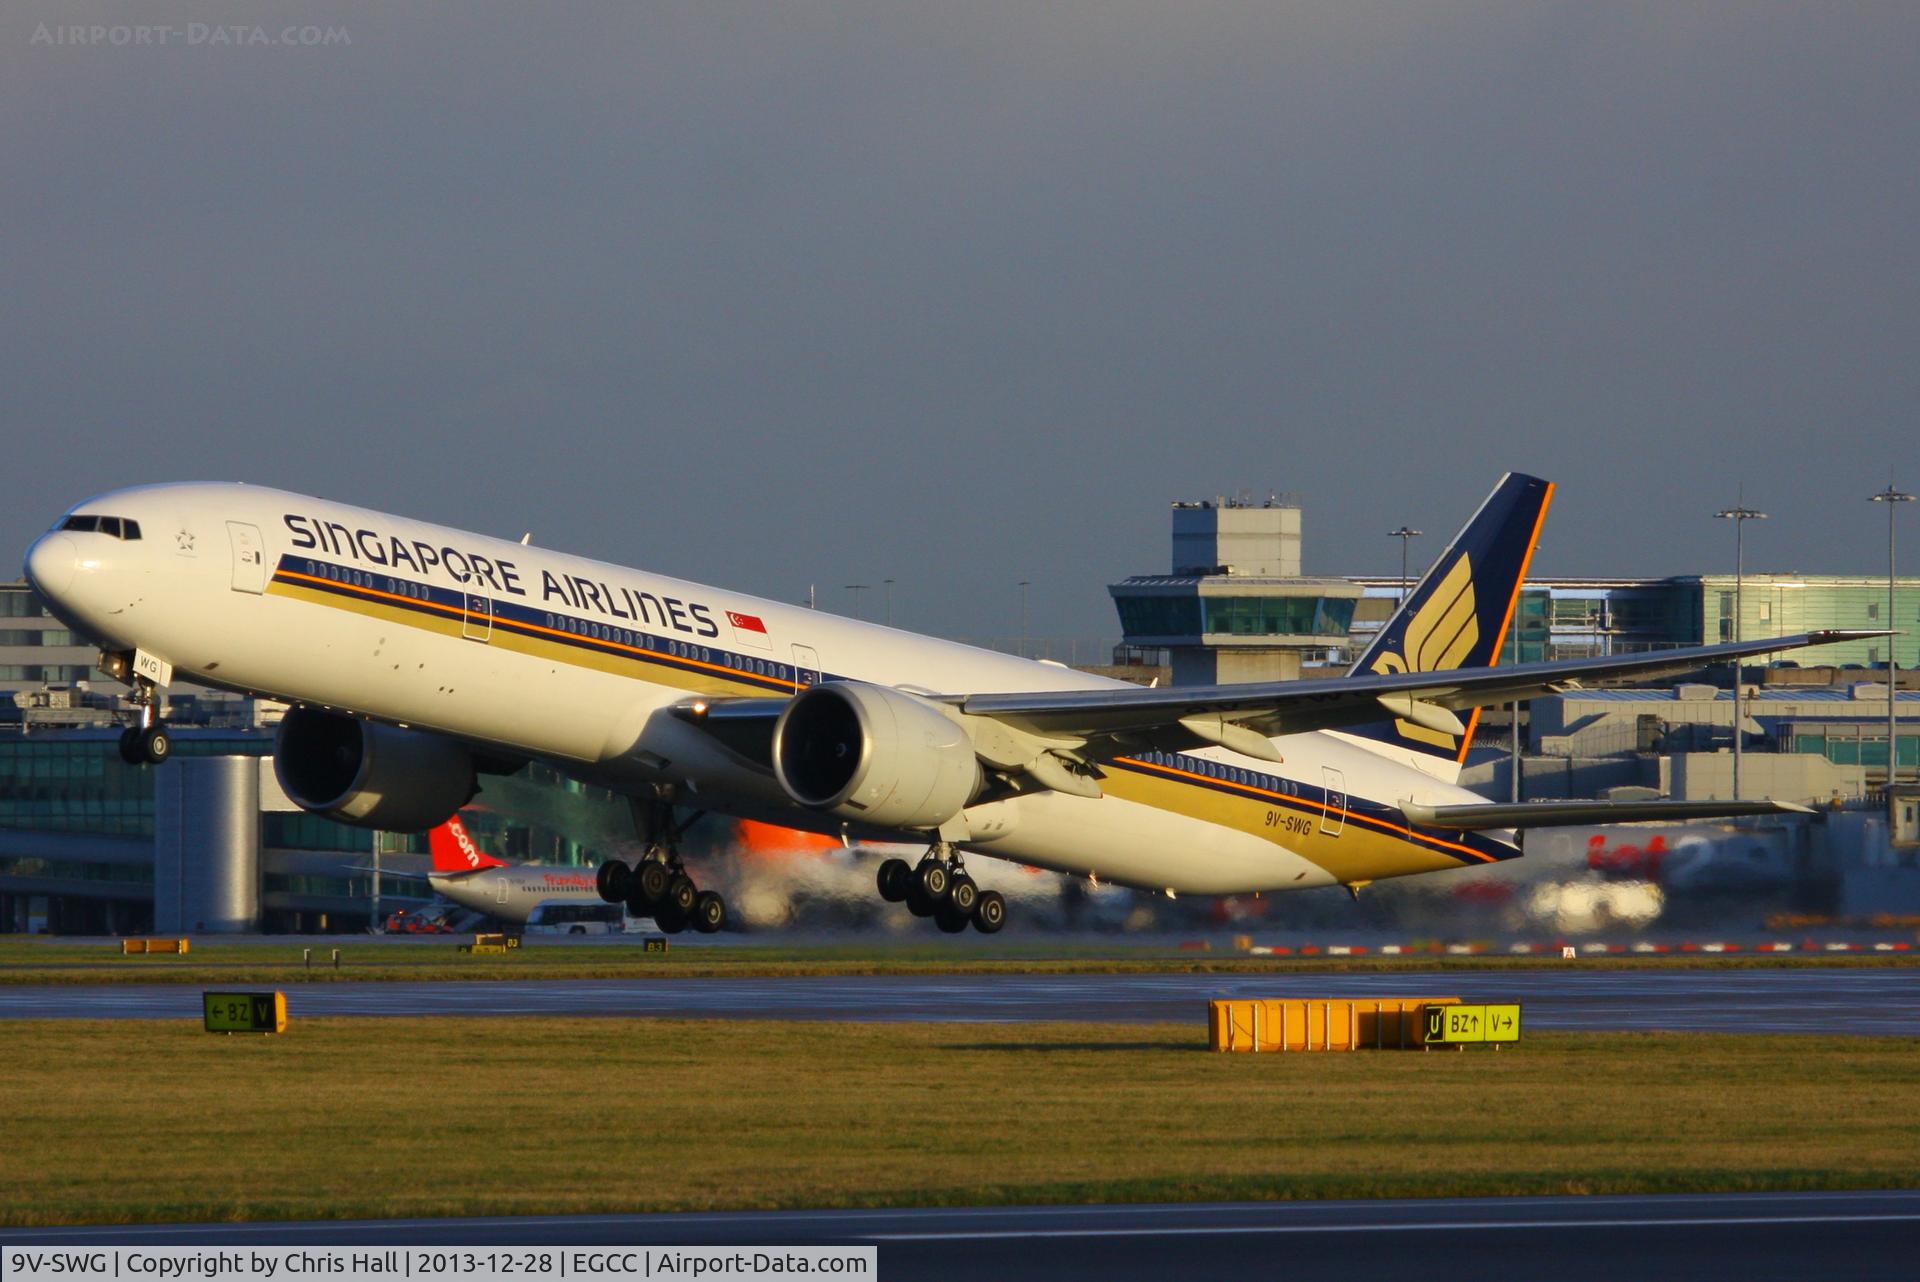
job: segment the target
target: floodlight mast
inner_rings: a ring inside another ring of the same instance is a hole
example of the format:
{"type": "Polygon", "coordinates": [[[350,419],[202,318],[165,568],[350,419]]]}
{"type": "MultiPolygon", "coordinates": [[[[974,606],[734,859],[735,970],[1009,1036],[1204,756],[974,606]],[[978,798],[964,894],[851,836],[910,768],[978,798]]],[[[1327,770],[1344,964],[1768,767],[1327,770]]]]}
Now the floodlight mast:
{"type": "MultiPolygon", "coordinates": [[[[1897,776],[1898,762],[1898,724],[1897,633],[1888,637],[1887,689],[1888,693],[1888,741],[1887,788],[1890,794],[1897,776]]],[[[1898,504],[1916,501],[1913,494],[1900,492],[1890,481],[1886,489],[1870,496],[1870,501],[1887,504],[1888,520],[1888,606],[1886,626],[1893,630],[1895,615],[1895,515],[1898,504]]]]}
{"type": "MultiPolygon", "coordinates": [[[[1743,604],[1743,536],[1745,521],[1769,519],[1767,513],[1745,506],[1743,502],[1738,506],[1715,513],[1716,518],[1734,520],[1736,527],[1736,587],[1733,623],[1733,639],[1736,643],[1742,640],[1743,604]]],[[[1736,658],[1734,662],[1733,755],[1733,800],[1741,800],[1741,771],[1744,709],[1742,660],[1736,658]]]]}

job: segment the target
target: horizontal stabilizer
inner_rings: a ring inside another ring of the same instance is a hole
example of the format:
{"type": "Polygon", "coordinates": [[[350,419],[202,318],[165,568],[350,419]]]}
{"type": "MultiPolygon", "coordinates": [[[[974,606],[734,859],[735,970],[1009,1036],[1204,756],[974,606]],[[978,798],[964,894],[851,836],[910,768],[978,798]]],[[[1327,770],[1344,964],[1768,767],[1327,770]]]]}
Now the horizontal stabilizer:
{"type": "Polygon", "coordinates": [[[1667,821],[1766,815],[1814,813],[1809,806],[1767,799],[1750,801],[1692,801],[1684,800],[1610,801],[1584,800],[1427,806],[1406,802],[1401,808],[1411,824],[1459,830],[1494,830],[1583,825],[1667,821]]]}

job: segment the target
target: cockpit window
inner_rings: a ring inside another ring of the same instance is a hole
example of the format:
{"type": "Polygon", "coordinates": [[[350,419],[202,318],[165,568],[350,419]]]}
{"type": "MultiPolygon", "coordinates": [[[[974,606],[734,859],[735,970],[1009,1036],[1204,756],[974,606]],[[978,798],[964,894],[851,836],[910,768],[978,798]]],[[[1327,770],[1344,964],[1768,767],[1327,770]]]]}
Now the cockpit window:
{"type": "Polygon", "coordinates": [[[114,516],[106,516],[95,514],[75,514],[68,517],[60,528],[65,531],[105,533],[117,539],[136,540],[142,538],[138,521],[114,516]]]}

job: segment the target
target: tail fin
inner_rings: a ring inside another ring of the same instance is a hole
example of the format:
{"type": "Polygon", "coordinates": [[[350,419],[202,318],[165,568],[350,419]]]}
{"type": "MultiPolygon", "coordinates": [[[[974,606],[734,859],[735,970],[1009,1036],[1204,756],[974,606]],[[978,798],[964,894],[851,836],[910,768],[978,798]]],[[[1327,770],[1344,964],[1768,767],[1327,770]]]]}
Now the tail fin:
{"type": "MultiPolygon", "coordinates": [[[[1348,675],[1486,667],[1496,665],[1504,647],[1522,585],[1552,496],[1552,483],[1519,473],[1508,473],[1411,592],[1351,669],[1348,675]]],[[[1425,756],[1449,759],[1456,767],[1466,756],[1478,719],[1477,709],[1460,737],[1398,719],[1352,728],[1350,734],[1425,756]]]]}
{"type": "Polygon", "coordinates": [[[491,867],[505,867],[507,863],[479,851],[456,813],[444,823],[432,829],[429,835],[429,844],[432,857],[431,869],[437,873],[464,873],[491,867]]]}

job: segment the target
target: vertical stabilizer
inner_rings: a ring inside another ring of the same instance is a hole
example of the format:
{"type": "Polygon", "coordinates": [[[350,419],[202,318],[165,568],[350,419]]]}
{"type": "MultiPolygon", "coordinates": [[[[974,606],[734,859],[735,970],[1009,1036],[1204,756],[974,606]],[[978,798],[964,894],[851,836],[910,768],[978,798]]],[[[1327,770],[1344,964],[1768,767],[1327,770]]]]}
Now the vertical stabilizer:
{"type": "Polygon", "coordinates": [[[477,871],[484,868],[507,866],[505,862],[481,852],[473,841],[456,813],[445,822],[429,831],[429,844],[432,857],[432,871],[436,873],[460,873],[477,871]]]}
{"type": "MultiPolygon", "coordinates": [[[[1553,493],[1550,481],[1509,472],[1410,593],[1350,671],[1349,675],[1493,667],[1504,653],[1518,598],[1553,493]]],[[[1428,757],[1444,758],[1456,766],[1464,760],[1479,719],[1476,709],[1463,736],[1393,718],[1345,731],[1354,737],[1428,757]]]]}

